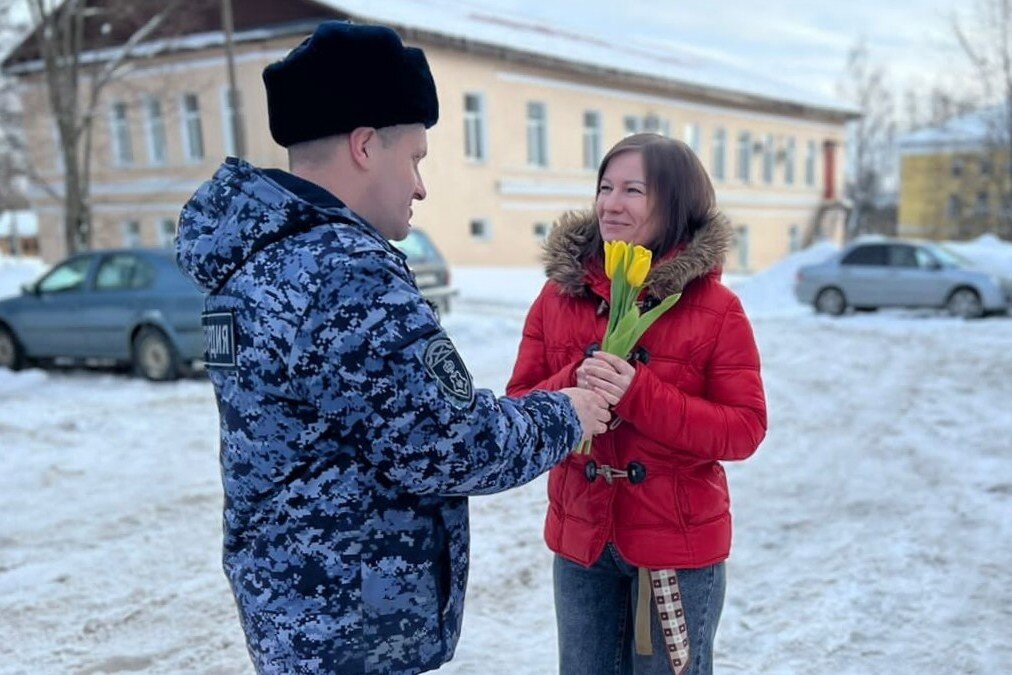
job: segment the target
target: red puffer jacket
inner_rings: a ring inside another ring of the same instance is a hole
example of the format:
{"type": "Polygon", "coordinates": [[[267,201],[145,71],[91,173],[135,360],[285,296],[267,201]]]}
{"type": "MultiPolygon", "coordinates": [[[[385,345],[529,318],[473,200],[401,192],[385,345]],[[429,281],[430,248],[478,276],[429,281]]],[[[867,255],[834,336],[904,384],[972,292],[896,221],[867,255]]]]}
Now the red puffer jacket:
{"type": "MultiPolygon", "coordinates": [[[[646,332],[639,344],[648,354],[647,362],[638,361],[631,385],[613,412],[623,420],[609,432],[595,438],[591,455],[572,455],[550,472],[545,542],[558,554],[589,567],[611,540],[629,563],[648,568],[698,568],[724,560],[729,555],[731,536],[728,487],[721,461],[745,459],[754,453],[766,433],[766,411],[758,354],[751,327],[735,294],[720,283],[720,268],[731,239],[730,225],[717,213],[681,251],[657,262],[647,279],[647,293],[658,299],[683,290],[683,297],[646,332]],[[634,461],[647,470],[645,479],[635,484],[624,477],[606,481],[601,466],[624,470],[634,461]],[[599,465],[594,481],[586,475],[589,460],[599,465]]],[[[528,314],[517,362],[506,392],[515,397],[536,389],[556,390],[575,385],[575,372],[590,345],[601,342],[607,323],[610,284],[599,263],[586,265],[588,235],[598,223],[591,213],[565,215],[549,239],[546,251],[548,281],[528,314]]]]}

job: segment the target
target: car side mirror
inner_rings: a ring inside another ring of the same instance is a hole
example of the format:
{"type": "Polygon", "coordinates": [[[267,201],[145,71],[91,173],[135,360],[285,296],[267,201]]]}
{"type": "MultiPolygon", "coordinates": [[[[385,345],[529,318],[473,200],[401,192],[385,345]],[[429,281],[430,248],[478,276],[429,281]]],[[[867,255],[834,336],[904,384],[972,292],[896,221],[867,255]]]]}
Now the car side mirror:
{"type": "Polygon", "coordinates": [[[23,295],[31,295],[36,296],[39,294],[37,285],[33,283],[27,283],[21,285],[21,290],[23,295]]]}
{"type": "Polygon", "coordinates": [[[943,268],[942,264],[936,260],[931,260],[928,264],[928,269],[933,271],[937,271],[943,268]]]}

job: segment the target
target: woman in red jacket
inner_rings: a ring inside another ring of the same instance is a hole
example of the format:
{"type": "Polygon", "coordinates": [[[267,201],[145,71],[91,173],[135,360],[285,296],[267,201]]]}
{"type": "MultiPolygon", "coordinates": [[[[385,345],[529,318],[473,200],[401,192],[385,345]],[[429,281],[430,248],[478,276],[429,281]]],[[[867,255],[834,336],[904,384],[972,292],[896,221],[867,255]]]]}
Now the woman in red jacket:
{"type": "Polygon", "coordinates": [[[736,295],[720,283],[721,266],[733,234],[727,221],[716,209],[713,187],[697,157],[686,144],[651,133],[626,137],[608,152],[599,168],[594,212],[565,214],[545,245],[547,282],[528,315],[508,394],[515,397],[537,389],[557,390],[575,385],[600,392],[613,407],[612,430],[595,438],[591,455],[572,455],[550,472],[545,541],[555,553],[554,578],[561,672],[565,675],[617,673],[711,673],[714,636],[724,600],[724,561],[729,555],[731,532],[728,489],[721,461],[743,460],[755,452],[766,432],[766,410],[757,349],[749,322],[736,295]],[[644,335],[629,362],[597,350],[607,325],[610,282],[603,271],[603,241],[629,241],[652,249],[654,262],[640,303],[647,309],[675,292],[683,295],[644,335]]]}

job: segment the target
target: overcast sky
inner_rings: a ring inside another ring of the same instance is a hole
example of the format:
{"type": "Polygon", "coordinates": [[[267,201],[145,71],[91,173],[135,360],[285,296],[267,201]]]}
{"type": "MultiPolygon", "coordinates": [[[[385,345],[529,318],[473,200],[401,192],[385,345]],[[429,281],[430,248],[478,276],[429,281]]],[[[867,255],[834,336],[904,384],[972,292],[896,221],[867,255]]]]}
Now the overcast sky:
{"type": "Polygon", "coordinates": [[[824,94],[835,95],[849,48],[862,37],[866,39],[872,59],[886,67],[897,91],[913,86],[928,88],[935,84],[953,86],[966,74],[965,60],[952,35],[949,18],[958,7],[966,7],[976,0],[819,0],[718,0],[710,2],[686,2],[674,0],[586,0],[559,2],[544,0],[467,0],[472,4],[515,10],[518,15],[567,25],[600,34],[615,35],[644,44],[671,42],[708,56],[763,73],[824,94]]]}

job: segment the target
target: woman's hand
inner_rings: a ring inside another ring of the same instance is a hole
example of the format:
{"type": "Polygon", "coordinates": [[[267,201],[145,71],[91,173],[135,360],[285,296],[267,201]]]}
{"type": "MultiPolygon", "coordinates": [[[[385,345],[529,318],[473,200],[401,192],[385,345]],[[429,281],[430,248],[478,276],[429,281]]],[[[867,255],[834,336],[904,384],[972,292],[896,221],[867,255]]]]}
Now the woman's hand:
{"type": "Polygon", "coordinates": [[[619,357],[602,351],[597,351],[590,357],[586,358],[576,370],[576,378],[577,386],[599,393],[611,407],[617,405],[629,387],[635,374],[635,367],[619,357]]]}

